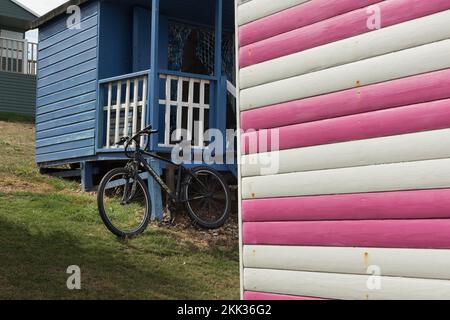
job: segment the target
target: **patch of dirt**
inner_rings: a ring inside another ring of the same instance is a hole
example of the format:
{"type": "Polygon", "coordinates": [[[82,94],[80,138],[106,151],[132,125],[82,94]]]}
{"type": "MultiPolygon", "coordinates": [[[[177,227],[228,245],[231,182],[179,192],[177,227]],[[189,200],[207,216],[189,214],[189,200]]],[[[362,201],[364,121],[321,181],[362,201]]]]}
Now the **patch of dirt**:
{"type": "Polygon", "coordinates": [[[54,191],[54,187],[48,184],[42,183],[34,183],[26,181],[14,176],[0,176],[0,192],[8,193],[15,192],[31,192],[29,191],[38,192],[49,192],[54,191]]]}
{"type": "Polygon", "coordinates": [[[164,223],[159,224],[167,228],[180,243],[190,243],[200,247],[217,248],[227,250],[235,248],[239,240],[239,229],[237,213],[233,212],[228,221],[223,227],[215,230],[207,230],[194,226],[184,212],[180,212],[177,216],[174,225],[169,225],[164,223]]]}

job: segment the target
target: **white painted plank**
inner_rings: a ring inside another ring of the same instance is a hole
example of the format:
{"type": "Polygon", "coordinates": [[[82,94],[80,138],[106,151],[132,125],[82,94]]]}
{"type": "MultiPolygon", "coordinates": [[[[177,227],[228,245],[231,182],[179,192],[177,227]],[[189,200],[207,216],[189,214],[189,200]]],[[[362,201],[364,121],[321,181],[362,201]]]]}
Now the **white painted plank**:
{"type": "Polygon", "coordinates": [[[244,68],[240,72],[240,85],[242,89],[276,81],[334,67],[377,56],[418,46],[443,40],[450,38],[450,10],[442,12],[364,34],[283,57],[244,68]]]}
{"type": "Polygon", "coordinates": [[[171,97],[171,82],[172,78],[169,76],[166,77],[165,99],[165,130],[164,128],[165,136],[165,145],[170,145],[170,137],[171,131],[170,133],[171,123],[171,103],[170,105],[171,97]]]}
{"type": "Polygon", "coordinates": [[[117,92],[116,111],[115,130],[115,140],[114,142],[116,146],[120,139],[120,128],[121,112],[121,108],[122,102],[121,104],[122,96],[122,83],[120,80],[117,84],[117,92]]]}
{"type": "Polygon", "coordinates": [[[193,138],[193,120],[194,100],[194,88],[195,82],[193,78],[190,78],[189,84],[188,105],[187,134],[187,141],[191,142],[193,138]]]}
{"type": "Polygon", "coordinates": [[[131,80],[129,79],[127,79],[126,83],[126,87],[125,106],[124,123],[124,127],[123,136],[125,137],[129,135],[128,133],[129,129],[129,112],[130,108],[131,88],[131,80]]]}
{"type": "Polygon", "coordinates": [[[204,147],[204,143],[205,137],[204,138],[205,128],[205,108],[209,108],[210,107],[205,104],[205,88],[206,84],[209,84],[209,82],[204,80],[202,80],[200,84],[200,107],[199,111],[198,128],[197,136],[198,138],[198,146],[203,147],[204,147]]]}
{"type": "Polygon", "coordinates": [[[237,15],[238,19],[238,24],[242,25],[265,17],[292,7],[306,2],[311,0],[254,0],[243,3],[239,6],[237,15]]]}
{"type": "Polygon", "coordinates": [[[242,195],[244,199],[310,195],[342,194],[387,191],[444,188],[450,187],[450,159],[431,160],[402,163],[335,169],[284,174],[244,178],[242,184],[242,195]]]}
{"type": "Polygon", "coordinates": [[[381,285],[379,289],[369,286],[374,284],[376,280],[368,275],[357,275],[293,271],[287,271],[263,269],[250,269],[246,268],[244,271],[244,285],[246,290],[264,292],[316,297],[332,299],[379,300],[411,300],[415,299],[420,300],[435,299],[445,300],[450,299],[450,281],[446,280],[442,280],[411,278],[387,277],[383,276],[379,278],[381,285]]]}
{"type": "MultiPolygon", "coordinates": [[[[147,100],[148,88],[148,83],[147,85],[148,80],[147,77],[143,77],[142,102],[141,101],[142,105],[141,124],[141,130],[145,128],[146,127],[147,115],[147,100]]],[[[140,140],[140,144],[143,149],[144,145],[146,137],[142,136],[141,136],[140,140]]]]}
{"type": "Polygon", "coordinates": [[[278,103],[324,94],[391,80],[443,69],[450,68],[450,39],[438,42],[356,62],[274,82],[246,89],[241,91],[240,107],[242,111],[278,103]]]}
{"type": "Polygon", "coordinates": [[[177,127],[176,134],[176,139],[179,140],[182,138],[181,131],[182,125],[183,105],[182,101],[183,93],[183,78],[178,78],[177,81],[177,106],[176,125],[176,129],[177,127]]]}
{"type": "Polygon", "coordinates": [[[110,143],[111,123],[111,117],[112,97],[112,83],[109,83],[108,85],[108,89],[107,114],[107,118],[106,137],[106,148],[108,148],[110,147],[110,143]]]}
{"type": "Polygon", "coordinates": [[[243,177],[320,170],[393,163],[450,158],[450,148],[443,146],[450,146],[450,129],[443,129],[416,133],[347,142],[278,151],[265,153],[246,155],[242,156],[242,173],[243,177]]]}
{"type": "Polygon", "coordinates": [[[325,247],[270,246],[243,246],[244,267],[252,268],[320,272],[366,275],[370,266],[378,266],[382,276],[406,277],[430,279],[450,279],[450,250],[410,249],[361,248],[325,247]]]}
{"type": "Polygon", "coordinates": [[[133,104],[133,112],[132,131],[132,135],[134,136],[138,131],[138,115],[139,105],[138,107],[139,102],[138,98],[139,92],[139,78],[135,78],[133,82],[134,83],[133,104]]]}

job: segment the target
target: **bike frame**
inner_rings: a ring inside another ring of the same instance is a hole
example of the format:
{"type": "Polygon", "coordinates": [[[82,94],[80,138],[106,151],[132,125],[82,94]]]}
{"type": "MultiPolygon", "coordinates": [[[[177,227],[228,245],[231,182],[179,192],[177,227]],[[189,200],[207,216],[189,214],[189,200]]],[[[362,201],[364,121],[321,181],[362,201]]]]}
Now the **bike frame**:
{"type": "MultiPolygon", "coordinates": [[[[169,195],[170,199],[176,203],[188,202],[191,199],[182,199],[182,191],[181,193],[182,183],[183,171],[187,172],[193,178],[207,191],[207,187],[201,181],[186,168],[181,164],[177,164],[170,160],[153,153],[146,151],[148,147],[149,139],[147,141],[147,146],[143,151],[140,147],[138,138],[144,133],[141,131],[132,138],[128,140],[125,146],[125,155],[132,161],[136,164],[139,164],[144,167],[145,171],[150,174],[153,179],[158,183],[165,192],[169,195]],[[168,185],[164,182],[156,171],[150,166],[145,158],[145,156],[159,160],[170,164],[176,167],[178,171],[177,176],[177,183],[175,191],[171,190],[168,185]],[[128,148],[133,140],[135,144],[135,149],[128,151],[128,148]],[[128,155],[132,152],[134,155],[132,156],[128,155]]],[[[157,131],[152,131],[154,132],[146,133],[149,135],[153,133],[157,133],[157,131]]],[[[138,175],[139,166],[136,169],[138,175]]],[[[144,129],[146,130],[152,127],[151,127],[144,129]]]]}
{"type": "Polygon", "coordinates": [[[180,164],[177,164],[170,160],[153,153],[148,152],[137,147],[137,148],[134,152],[134,157],[130,159],[136,161],[144,167],[145,171],[150,174],[166,193],[169,195],[170,199],[176,203],[182,203],[190,201],[192,199],[182,199],[182,184],[183,172],[185,172],[195,179],[206,190],[207,190],[206,186],[196,176],[191,173],[191,171],[180,164]],[[169,186],[163,181],[159,175],[148,163],[145,158],[145,156],[160,160],[170,164],[176,167],[178,171],[177,176],[177,183],[175,192],[169,188],[169,186]]]}
{"type": "Polygon", "coordinates": [[[136,150],[135,152],[137,161],[144,167],[145,171],[147,171],[170,197],[177,202],[181,202],[181,187],[182,171],[188,171],[184,166],[176,164],[170,160],[162,157],[156,154],[141,150],[136,150]],[[157,172],[149,165],[144,156],[144,155],[155,159],[160,160],[175,166],[178,170],[177,177],[177,183],[175,193],[169,187],[161,178],[157,172]]]}

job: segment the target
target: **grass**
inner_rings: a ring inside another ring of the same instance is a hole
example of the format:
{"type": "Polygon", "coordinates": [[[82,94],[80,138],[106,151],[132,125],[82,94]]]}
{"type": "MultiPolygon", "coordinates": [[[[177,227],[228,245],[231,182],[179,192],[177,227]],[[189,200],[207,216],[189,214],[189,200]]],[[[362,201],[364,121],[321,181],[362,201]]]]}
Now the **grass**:
{"type": "Polygon", "coordinates": [[[12,113],[2,112],[0,112],[0,121],[15,122],[30,123],[34,123],[35,121],[34,116],[16,114],[12,113]]]}
{"type": "Polygon", "coordinates": [[[30,123],[0,121],[0,299],[239,299],[239,273],[237,243],[218,247],[191,239],[186,231],[170,229],[153,225],[140,237],[126,241],[119,241],[105,229],[97,213],[95,194],[81,193],[79,183],[40,175],[34,163],[34,125],[30,123]],[[66,284],[68,276],[66,269],[74,264],[81,268],[82,290],[68,291],[66,284]]]}

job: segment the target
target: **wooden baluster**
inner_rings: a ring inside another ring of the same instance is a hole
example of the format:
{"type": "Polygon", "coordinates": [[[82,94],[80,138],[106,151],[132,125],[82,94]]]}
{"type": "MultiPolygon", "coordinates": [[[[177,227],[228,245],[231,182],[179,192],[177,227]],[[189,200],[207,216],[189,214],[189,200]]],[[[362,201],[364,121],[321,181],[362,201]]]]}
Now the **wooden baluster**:
{"type": "Polygon", "coordinates": [[[107,112],[107,117],[106,144],[106,148],[110,148],[110,139],[111,121],[111,117],[112,97],[112,83],[109,83],[108,86],[108,93],[107,112]]]}
{"type": "MultiPolygon", "coordinates": [[[[147,84],[147,77],[143,77],[143,83],[142,102],[141,122],[141,129],[144,129],[146,125],[146,121],[147,103],[147,89],[148,91],[147,84]]],[[[144,141],[145,137],[142,136],[140,140],[141,147],[144,147],[144,141]]],[[[150,106],[149,104],[149,108],[150,110],[150,106]]]]}

